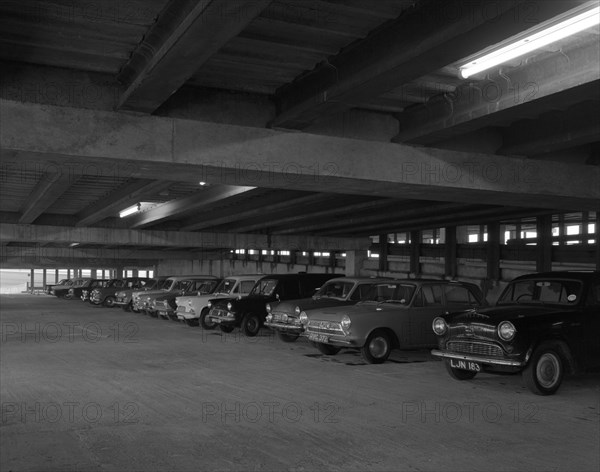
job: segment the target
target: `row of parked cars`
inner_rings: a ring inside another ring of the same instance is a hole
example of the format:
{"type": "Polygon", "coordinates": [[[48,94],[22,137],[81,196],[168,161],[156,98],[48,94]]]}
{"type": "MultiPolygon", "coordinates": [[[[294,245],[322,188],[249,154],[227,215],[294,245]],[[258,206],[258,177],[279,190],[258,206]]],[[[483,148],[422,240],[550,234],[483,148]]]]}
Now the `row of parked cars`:
{"type": "Polygon", "coordinates": [[[386,362],[393,349],[412,349],[433,348],[432,355],[443,359],[449,374],[456,380],[470,380],[480,372],[503,373],[521,373],[525,385],[535,394],[548,395],[557,391],[565,374],[600,367],[600,271],[569,271],[524,275],[509,283],[494,306],[488,306],[478,286],[469,283],[443,280],[346,277],[333,274],[308,274],[238,275],[221,279],[211,276],[179,276],[150,279],[136,278],[102,281],[78,279],[51,287],[51,294],[65,298],[79,297],[92,303],[121,307],[125,310],[179,321],[208,330],[218,329],[227,334],[238,328],[247,336],[256,336],[263,327],[273,330],[283,342],[293,342],[303,336],[323,354],[334,355],[343,349],[359,350],[365,361],[374,364],[386,362]]]}

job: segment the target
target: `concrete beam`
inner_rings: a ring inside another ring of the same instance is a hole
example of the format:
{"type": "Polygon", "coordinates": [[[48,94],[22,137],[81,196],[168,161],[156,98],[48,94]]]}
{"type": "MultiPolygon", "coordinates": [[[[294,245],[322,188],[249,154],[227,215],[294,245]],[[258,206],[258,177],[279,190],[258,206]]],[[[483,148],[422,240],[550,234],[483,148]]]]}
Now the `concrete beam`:
{"type": "Polygon", "coordinates": [[[181,87],[203,64],[225,44],[240,33],[260,12],[270,4],[272,0],[208,0],[200,2],[193,0],[170,0],[160,14],[157,20],[120,73],[120,78],[127,86],[119,101],[119,108],[150,113],[157,109],[167,98],[181,87]]]}
{"type": "Polygon", "coordinates": [[[491,74],[484,80],[466,82],[453,93],[441,95],[425,104],[409,108],[398,116],[401,131],[392,141],[402,143],[431,144],[457,134],[471,131],[490,125],[512,121],[516,113],[521,118],[529,116],[536,117],[543,111],[556,110],[561,94],[568,98],[570,91],[588,91],[587,96],[589,100],[598,100],[600,96],[600,63],[598,59],[600,52],[600,43],[595,40],[568,51],[562,50],[549,56],[543,55],[541,59],[532,60],[517,68],[502,68],[500,73],[491,74]]]}
{"type": "Polygon", "coordinates": [[[32,223],[43,213],[56,202],[57,199],[69,188],[69,184],[73,183],[70,175],[64,171],[57,174],[50,172],[45,172],[30,194],[22,209],[22,213],[19,219],[19,223],[27,224],[32,223]]]}
{"type": "Polygon", "coordinates": [[[111,216],[117,216],[119,211],[138,202],[146,195],[152,195],[168,188],[174,182],[166,181],[154,181],[146,179],[142,179],[131,182],[111,193],[110,196],[95,203],[76,215],[78,219],[76,226],[86,226],[91,225],[111,216]]]}
{"type": "Polygon", "coordinates": [[[303,129],[312,122],[325,116],[341,112],[372,97],[376,97],[479,51],[485,47],[532,27],[535,23],[547,20],[583,2],[535,2],[533,15],[531,1],[483,1],[467,2],[459,0],[418,2],[417,7],[408,11],[393,22],[378,30],[362,41],[347,48],[337,56],[331,57],[309,74],[279,91],[280,112],[271,125],[278,127],[303,129]]]}
{"type": "Polygon", "coordinates": [[[159,248],[164,247],[195,249],[200,250],[249,248],[281,250],[299,250],[303,251],[320,250],[356,250],[368,248],[369,238],[325,238],[306,236],[273,236],[254,234],[237,234],[233,233],[156,231],[123,229],[85,228],[34,225],[2,224],[0,228],[0,241],[27,243],[55,243],[60,242],[86,244],[113,245],[121,247],[131,246],[159,248]]]}
{"type": "Polygon", "coordinates": [[[45,165],[69,165],[73,173],[84,173],[91,165],[95,172],[108,167],[125,170],[129,177],[197,182],[201,180],[216,184],[290,189],[385,197],[574,210],[595,210],[600,196],[600,169],[594,166],[535,161],[528,159],[426,148],[395,144],[184,120],[164,117],[143,117],[111,112],[44,106],[0,100],[0,158],[5,168],[17,170],[29,162],[45,165]]]}
{"type": "Polygon", "coordinates": [[[191,195],[169,201],[163,204],[144,212],[136,214],[127,219],[126,223],[129,228],[140,228],[152,225],[178,216],[185,213],[190,213],[199,209],[205,208],[226,199],[253,191],[254,187],[219,185],[202,189],[191,195]]]}

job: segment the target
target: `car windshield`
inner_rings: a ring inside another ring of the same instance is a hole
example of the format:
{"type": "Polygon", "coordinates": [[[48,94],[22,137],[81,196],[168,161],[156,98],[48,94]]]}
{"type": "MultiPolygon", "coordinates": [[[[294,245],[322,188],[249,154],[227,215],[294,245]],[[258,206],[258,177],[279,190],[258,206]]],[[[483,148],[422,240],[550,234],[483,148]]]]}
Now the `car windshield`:
{"type": "Polygon", "coordinates": [[[169,291],[173,289],[174,289],[175,286],[177,282],[174,280],[170,279],[166,279],[160,287],[157,288],[169,291]]]}
{"type": "Polygon", "coordinates": [[[204,281],[197,286],[197,290],[199,294],[208,294],[213,293],[214,290],[217,283],[217,281],[215,280],[206,280],[208,281],[204,281]]]}
{"type": "Polygon", "coordinates": [[[235,285],[236,281],[233,279],[225,279],[220,282],[220,283],[217,288],[216,287],[215,293],[224,294],[230,294],[233,289],[235,285]]]}
{"type": "Polygon", "coordinates": [[[582,287],[581,281],[574,280],[540,279],[529,279],[515,281],[509,284],[499,299],[497,304],[549,304],[572,305],[577,304],[581,297],[582,287]]]}
{"type": "Polygon", "coordinates": [[[321,287],[314,296],[317,298],[329,298],[333,299],[346,300],[350,294],[355,283],[350,282],[334,281],[330,281],[321,287]]]}
{"type": "Polygon", "coordinates": [[[408,304],[410,301],[415,291],[415,286],[411,284],[397,283],[382,283],[373,285],[362,302],[381,302],[403,304],[408,304]]]}
{"type": "Polygon", "coordinates": [[[249,296],[271,296],[273,293],[278,283],[278,279],[262,279],[256,283],[251,292],[249,296]]]}

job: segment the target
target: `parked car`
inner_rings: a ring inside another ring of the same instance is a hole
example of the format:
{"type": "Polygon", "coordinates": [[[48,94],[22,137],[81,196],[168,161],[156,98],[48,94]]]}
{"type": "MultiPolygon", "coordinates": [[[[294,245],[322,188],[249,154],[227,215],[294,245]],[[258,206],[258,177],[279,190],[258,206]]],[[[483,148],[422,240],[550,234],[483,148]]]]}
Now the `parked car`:
{"type": "Polygon", "coordinates": [[[191,284],[198,281],[203,282],[207,280],[213,280],[217,278],[213,276],[192,275],[170,276],[164,283],[162,288],[157,290],[152,290],[144,292],[139,292],[138,296],[134,297],[133,303],[134,308],[150,316],[157,317],[156,306],[153,302],[155,299],[164,295],[172,294],[179,295],[183,294],[191,284]]]}
{"type": "Polygon", "coordinates": [[[482,306],[484,300],[481,291],[476,285],[462,282],[418,279],[392,280],[375,284],[364,300],[353,306],[326,308],[299,313],[300,320],[306,327],[305,334],[311,342],[315,343],[320,352],[330,355],[336,354],[343,348],[351,348],[360,349],[363,359],[369,363],[385,363],[393,348],[410,349],[432,347],[436,345],[436,337],[431,331],[431,321],[442,313],[482,306]]]}
{"type": "Polygon", "coordinates": [[[190,279],[190,283],[182,287],[182,289],[178,292],[172,292],[155,298],[151,303],[151,309],[160,317],[167,319],[177,320],[177,311],[176,298],[179,296],[189,296],[193,294],[204,296],[212,294],[221,280],[219,279],[208,279],[201,278],[199,279],[190,279]]]}
{"type": "Polygon", "coordinates": [[[124,289],[139,287],[142,281],[146,284],[153,279],[147,278],[131,277],[120,279],[111,279],[104,287],[97,287],[90,292],[90,302],[95,305],[99,305],[101,304],[107,307],[114,307],[116,300],[116,293],[124,289]]]}
{"type": "MultiPolygon", "coordinates": [[[[63,285],[52,288],[52,293],[57,297],[67,299],[73,299],[75,296],[75,289],[82,289],[85,284],[89,283],[93,279],[89,278],[73,278],[75,279],[70,279],[70,283],[68,282],[63,285]]],[[[81,294],[79,292],[79,297],[81,294]]]]}
{"type": "Polygon", "coordinates": [[[265,275],[240,275],[236,276],[229,276],[222,280],[212,294],[189,296],[183,296],[177,297],[175,301],[177,306],[177,319],[184,321],[190,326],[198,326],[199,324],[205,329],[213,329],[216,325],[208,320],[207,316],[209,311],[208,302],[210,299],[234,297],[238,298],[243,297],[248,295],[258,280],[265,275]]]}
{"type": "Polygon", "coordinates": [[[46,284],[45,287],[45,293],[49,295],[53,294],[52,290],[53,290],[54,287],[60,287],[70,282],[70,279],[61,279],[61,280],[54,284],[46,284]]]}
{"type": "Polygon", "coordinates": [[[78,298],[83,299],[83,292],[85,289],[88,293],[95,288],[103,286],[109,280],[105,279],[90,279],[79,285],[74,285],[69,288],[69,298],[74,299],[78,298]]]}
{"type": "Polygon", "coordinates": [[[90,297],[91,292],[100,288],[102,288],[118,279],[96,279],[86,286],[82,288],[80,297],[82,301],[91,302],[90,297]]]}
{"type": "Polygon", "coordinates": [[[168,279],[167,275],[162,277],[156,277],[149,279],[139,279],[137,283],[133,283],[131,287],[122,289],[116,292],[114,306],[120,306],[125,312],[134,311],[140,311],[136,309],[135,310],[133,301],[143,293],[150,290],[157,290],[162,288],[168,279]]]}
{"type": "Polygon", "coordinates": [[[214,299],[209,301],[210,309],[208,316],[210,322],[218,324],[223,332],[232,332],[236,327],[240,327],[246,336],[256,336],[265,322],[266,316],[266,304],[270,302],[293,299],[304,298],[311,296],[328,280],[340,276],[336,274],[296,273],[298,274],[277,274],[265,276],[257,282],[248,296],[239,299],[235,298],[214,299]]]}
{"type": "Polygon", "coordinates": [[[354,305],[365,297],[374,284],[391,279],[381,278],[357,277],[342,277],[328,280],[312,297],[270,303],[266,305],[267,316],[264,325],[277,332],[279,338],[286,342],[295,342],[304,331],[304,326],[300,321],[299,316],[301,312],[321,308],[354,305]]]}
{"type": "Polygon", "coordinates": [[[452,378],[459,380],[473,379],[478,372],[508,373],[521,373],[524,384],[535,394],[544,395],[554,394],[560,387],[564,374],[600,366],[600,271],[579,272],[563,271],[527,275],[516,278],[504,290],[494,307],[449,314],[434,319],[432,327],[439,340],[439,349],[431,351],[433,355],[445,359],[445,367],[452,378]]]}

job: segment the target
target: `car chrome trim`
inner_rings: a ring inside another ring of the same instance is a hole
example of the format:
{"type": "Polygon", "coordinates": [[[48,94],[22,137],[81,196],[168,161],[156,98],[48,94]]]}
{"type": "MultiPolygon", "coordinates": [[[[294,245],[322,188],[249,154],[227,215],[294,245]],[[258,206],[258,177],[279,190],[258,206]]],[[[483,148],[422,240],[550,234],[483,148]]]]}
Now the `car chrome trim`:
{"type": "Polygon", "coordinates": [[[517,361],[513,360],[505,359],[492,358],[484,356],[468,355],[446,351],[436,350],[432,350],[431,353],[433,356],[445,358],[450,359],[455,359],[479,362],[483,364],[499,365],[506,366],[521,367],[525,365],[525,362],[517,361]]]}

